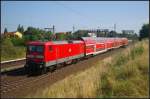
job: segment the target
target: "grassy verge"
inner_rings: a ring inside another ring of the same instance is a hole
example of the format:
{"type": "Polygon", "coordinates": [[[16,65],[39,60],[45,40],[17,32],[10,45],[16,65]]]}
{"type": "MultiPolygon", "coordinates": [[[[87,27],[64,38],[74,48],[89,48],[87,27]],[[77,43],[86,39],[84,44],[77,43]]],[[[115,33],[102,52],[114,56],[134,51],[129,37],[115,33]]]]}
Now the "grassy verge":
{"type": "Polygon", "coordinates": [[[101,79],[102,82],[100,90],[102,91],[102,93],[98,93],[98,96],[101,97],[101,96],[104,97],[144,97],[144,98],[148,97],[149,86],[148,81],[149,81],[148,77],[149,71],[149,58],[148,53],[149,55],[148,46],[148,40],[146,41],[140,42],[128,49],[124,52],[119,53],[119,55],[115,55],[112,60],[112,62],[111,64],[107,63],[110,67],[108,70],[108,72],[104,73],[101,79]]]}
{"type": "Polygon", "coordinates": [[[148,44],[148,40],[144,40],[144,41],[136,43],[135,45],[129,48],[122,52],[120,52],[109,57],[103,60],[98,61],[98,62],[93,64],[93,67],[84,71],[74,74],[68,77],[63,80],[56,83],[50,86],[49,86],[44,90],[39,90],[33,94],[29,94],[27,97],[33,98],[40,97],[44,98],[51,97],[62,97],[66,98],[70,97],[75,98],[81,97],[79,98],[85,97],[83,98],[90,97],[94,97],[98,98],[103,97],[144,97],[142,98],[148,97],[149,86],[148,82],[149,66],[149,58],[148,53],[149,55],[148,44]]]}

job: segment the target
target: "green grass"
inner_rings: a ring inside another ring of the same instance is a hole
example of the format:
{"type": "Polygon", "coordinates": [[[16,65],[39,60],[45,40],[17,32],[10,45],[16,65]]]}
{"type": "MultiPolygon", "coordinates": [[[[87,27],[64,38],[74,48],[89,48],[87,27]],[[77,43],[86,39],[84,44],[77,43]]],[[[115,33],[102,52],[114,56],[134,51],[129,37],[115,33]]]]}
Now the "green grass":
{"type": "Polygon", "coordinates": [[[74,98],[83,98],[81,97],[88,98],[92,97],[97,98],[122,97],[128,97],[126,98],[133,97],[139,97],[144,98],[148,97],[149,85],[148,83],[149,79],[149,62],[149,58],[148,53],[149,55],[148,44],[148,40],[144,40],[144,41],[136,43],[135,45],[128,48],[121,52],[118,52],[118,54],[114,54],[107,58],[103,60],[98,61],[97,63],[93,63],[91,68],[81,72],[79,72],[68,77],[52,85],[48,86],[47,87],[46,89],[42,90],[37,90],[36,92],[32,93],[25,97],[33,97],[35,98],[40,97],[45,98],[52,97],[57,98],[55,97],[74,98]]]}

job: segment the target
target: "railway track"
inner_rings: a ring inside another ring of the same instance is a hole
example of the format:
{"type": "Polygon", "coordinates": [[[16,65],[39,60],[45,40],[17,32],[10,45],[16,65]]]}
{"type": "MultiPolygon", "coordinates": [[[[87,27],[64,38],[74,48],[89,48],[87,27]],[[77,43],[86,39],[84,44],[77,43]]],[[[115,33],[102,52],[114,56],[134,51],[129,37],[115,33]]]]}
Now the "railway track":
{"type": "Polygon", "coordinates": [[[46,75],[42,75],[39,77],[34,77],[21,79],[13,82],[3,82],[6,84],[3,85],[2,83],[1,89],[2,89],[1,93],[6,93],[14,90],[20,87],[30,87],[30,85],[28,84],[33,83],[39,81],[48,76],[50,75],[48,75],[44,76],[46,75]]]}
{"type": "MultiPolygon", "coordinates": [[[[93,57],[94,58],[84,59],[84,60],[77,63],[78,64],[73,64],[60,69],[58,69],[54,72],[52,73],[48,72],[48,73],[43,75],[30,77],[27,77],[26,74],[17,76],[18,77],[14,76],[5,74],[5,78],[3,74],[2,76],[1,85],[1,96],[4,97],[8,98],[13,97],[19,97],[26,96],[28,93],[36,91],[38,88],[39,87],[45,88],[45,87],[58,81],[65,78],[67,76],[72,74],[83,70],[88,68],[92,66],[91,63],[94,63],[99,60],[108,57],[108,56],[120,51],[124,50],[126,48],[121,48],[113,50],[112,50],[106,53],[103,53],[93,57]]],[[[19,73],[24,71],[22,70],[23,71],[19,71],[19,73]]]]}
{"type": "Polygon", "coordinates": [[[26,58],[22,58],[20,59],[12,60],[6,61],[2,61],[1,64],[1,69],[5,69],[11,67],[12,68],[13,67],[17,67],[21,65],[25,64],[26,60],[26,58]]]}

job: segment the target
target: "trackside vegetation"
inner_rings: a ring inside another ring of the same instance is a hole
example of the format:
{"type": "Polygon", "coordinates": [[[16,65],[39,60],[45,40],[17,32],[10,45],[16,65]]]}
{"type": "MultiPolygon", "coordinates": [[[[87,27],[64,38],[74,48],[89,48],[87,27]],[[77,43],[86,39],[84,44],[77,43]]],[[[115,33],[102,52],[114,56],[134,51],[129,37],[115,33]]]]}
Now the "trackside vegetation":
{"type": "Polygon", "coordinates": [[[123,98],[131,98],[133,97],[148,98],[149,94],[149,46],[148,48],[149,43],[148,39],[146,39],[139,42],[138,42],[131,46],[127,47],[124,51],[114,54],[107,58],[103,60],[99,60],[97,63],[93,63],[91,68],[84,70],[86,71],[79,72],[68,77],[54,84],[47,87],[46,89],[42,90],[37,90],[37,92],[32,93],[25,97],[35,98],[37,97],[46,98],[51,97],[56,98],[60,97],[67,98],[91,98],[89,97],[96,98],[112,98],[110,97],[118,98],[116,97],[123,98]]]}

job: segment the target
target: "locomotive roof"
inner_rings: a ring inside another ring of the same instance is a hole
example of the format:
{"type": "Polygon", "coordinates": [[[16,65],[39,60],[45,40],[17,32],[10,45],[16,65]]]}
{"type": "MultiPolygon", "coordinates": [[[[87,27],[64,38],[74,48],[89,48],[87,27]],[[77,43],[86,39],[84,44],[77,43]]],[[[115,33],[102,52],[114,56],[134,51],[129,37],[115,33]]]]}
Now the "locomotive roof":
{"type": "Polygon", "coordinates": [[[63,44],[76,43],[82,43],[82,41],[78,40],[73,40],[69,41],[63,40],[65,41],[33,41],[28,43],[28,44],[39,45],[52,45],[59,44],[63,44]]]}

